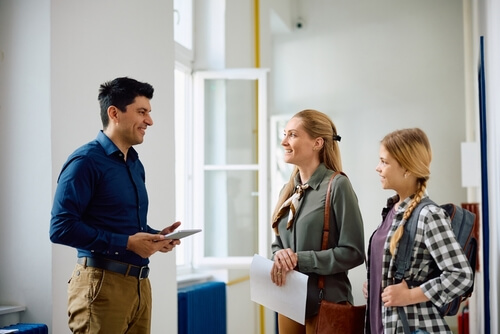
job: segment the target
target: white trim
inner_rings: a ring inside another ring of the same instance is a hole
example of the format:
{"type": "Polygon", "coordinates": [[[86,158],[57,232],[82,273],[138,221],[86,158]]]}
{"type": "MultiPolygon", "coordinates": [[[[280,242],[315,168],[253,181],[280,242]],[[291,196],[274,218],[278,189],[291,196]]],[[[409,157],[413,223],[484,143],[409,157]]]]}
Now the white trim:
{"type": "Polygon", "coordinates": [[[10,314],[13,313],[22,312],[26,310],[26,307],[24,306],[6,306],[2,305],[4,306],[0,306],[0,315],[10,314]]]}
{"type": "MultiPolygon", "coordinates": [[[[205,181],[204,172],[208,170],[233,171],[258,171],[258,192],[252,195],[258,195],[258,205],[259,209],[257,230],[258,236],[258,253],[263,256],[268,256],[269,250],[269,223],[268,200],[269,189],[268,166],[268,154],[269,150],[268,139],[267,92],[267,81],[268,69],[252,68],[245,68],[241,69],[228,69],[217,71],[202,71],[194,73],[194,107],[193,128],[196,135],[193,150],[193,185],[196,190],[193,194],[193,203],[205,203],[204,197],[205,193],[204,189],[205,181]],[[204,109],[205,97],[205,80],[213,79],[240,80],[257,80],[258,110],[258,164],[226,165],[204,165],[204,148],[203,141],[205,137],[204,129],[205,119],[204,109]]],[[[248,269],[254,254],[243,257],[204,257],[204,240],[195,244],[194,252],[195,256],[194,264],[195,268],[248,269]]],[[[204,229],[204,221],[205,213],[203,204],[197,204],[194,213],[194,221],[198,228],[204,229]]],[[[220,242],[224,242],[224,236],[220,242]]]]}
{"type": "Polygon", "coordinates": [[[207,165],[203,166],[204,170],[209,170],[216,171],[214,170],[227,171],[232,171],[253,170],[259,170],[260,165],[258,164],[250,164],[248,165],[207,165]]]}
{"type": "Polygon", "coordinates": [[[182,45],[176,42],[175,43],[175,57],[176,61],[182,64],[186,67],[191,69],[194,61],[194,51],[186,48],[182,45]]]}

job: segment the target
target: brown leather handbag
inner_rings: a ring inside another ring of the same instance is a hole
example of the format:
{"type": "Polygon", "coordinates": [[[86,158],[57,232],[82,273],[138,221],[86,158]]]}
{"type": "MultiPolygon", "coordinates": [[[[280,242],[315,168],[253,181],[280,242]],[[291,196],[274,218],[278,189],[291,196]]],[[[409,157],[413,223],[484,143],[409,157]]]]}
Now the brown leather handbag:
{"type": "MultiPolygon", "coordinates": [[[[366,305],[354,306],[348,302],[342,303],[334,303],[321,299],[316,329],[316,334],[363,334],[364,332],[366,305]]],[[[332,176],[329,182],[326,195],[324,219],[324,224],[322,244],[322,249],[326,249],[328,242],[330,223],[330,199],[331,185],[333,180],[340,172],[336,172],[332,176]]],[[[324,276],[320,276],[318,284],[322,296],[324,285],[324,276]]]]}
{"type": "Polygon", "coordinates": [[[322,300],[320,306],[317,323],[316,334],[335,334],[339,333],[346,334],[352,333],[353,334],[364,334],[364,329],[366,305],[353,306],[349,303],[342,304],[329,302],[325,300],[322,300]]]}

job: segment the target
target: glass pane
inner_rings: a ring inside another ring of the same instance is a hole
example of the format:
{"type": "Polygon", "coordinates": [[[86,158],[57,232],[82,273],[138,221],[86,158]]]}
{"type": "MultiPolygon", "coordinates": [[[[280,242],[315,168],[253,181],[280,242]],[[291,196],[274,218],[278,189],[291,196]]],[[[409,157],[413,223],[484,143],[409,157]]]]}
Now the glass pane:
{"type": "Polygon", "coordinates": [[[258,201],[257,190],[257,171],[205,171],[205,228],[204,233],[205,243],[205,256],[212,257],[241,256],[252,256],[258,252],[258,201]]]}
{"type": "Polygon", "coordinates": [[[256,80],[234,80],[214,79],[205,81],[205,165],[243,164],[257,164],[257,133],[256,128],[257,113],[256,80]]]}

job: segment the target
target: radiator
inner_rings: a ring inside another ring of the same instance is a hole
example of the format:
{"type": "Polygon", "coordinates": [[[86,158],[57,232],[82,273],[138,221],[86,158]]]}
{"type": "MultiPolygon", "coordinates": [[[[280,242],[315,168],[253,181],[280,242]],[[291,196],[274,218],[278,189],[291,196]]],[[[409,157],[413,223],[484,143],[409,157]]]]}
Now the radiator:
{"type": "Polygon", "coordinates": [[[17,323],[19,324],[12,325],[5,327],[0,328],[0,331],[16,330],[14,334],[48,334],[48,329],[47,325],[43,324],[31,323],[17,323]]]}
{"type": "Polygon", "coordinates": [[[226,334],[226,286],[224,282],[205,282],[178,289],[178,334],[226,334]]]}

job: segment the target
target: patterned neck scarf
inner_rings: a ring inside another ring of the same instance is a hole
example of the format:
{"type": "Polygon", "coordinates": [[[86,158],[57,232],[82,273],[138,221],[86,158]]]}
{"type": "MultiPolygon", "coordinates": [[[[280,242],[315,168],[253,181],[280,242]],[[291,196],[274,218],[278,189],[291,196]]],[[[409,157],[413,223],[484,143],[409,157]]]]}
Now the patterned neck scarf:
{"type": "Polygon", "coordinates": [[[297,208],[300,200],[303,196],[307,188],[309,188],[309,185],[307,183],[303,185],[297,185],[295,193],[282,204],[279,210],[275,220],[273,222],[272,226],[278,236],[279,234],[277,227],[279,221],[284,215],[289,208],[289,212],[287,225],[287,229],[291,228],[293,224],[297,208]]]}

